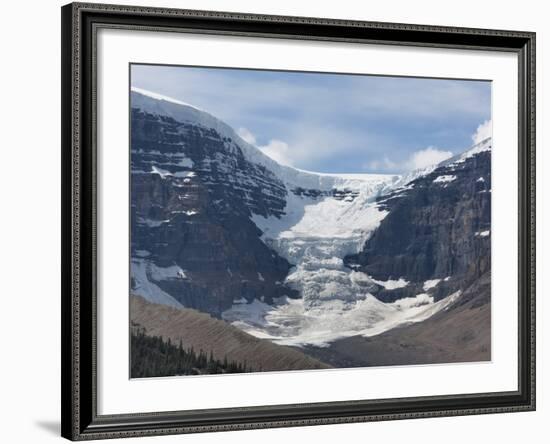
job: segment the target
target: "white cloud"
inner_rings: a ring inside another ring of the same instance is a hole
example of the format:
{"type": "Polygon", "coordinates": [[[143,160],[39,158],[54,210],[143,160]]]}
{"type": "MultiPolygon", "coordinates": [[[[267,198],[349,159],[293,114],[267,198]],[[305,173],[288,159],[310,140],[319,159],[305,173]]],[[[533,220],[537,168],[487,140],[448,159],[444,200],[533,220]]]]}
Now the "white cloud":
{"type": "Polygon", "coordinates": [[[391,160],[386,156],[380,160],[374,160],[364,165],[364,169],[370,171],[402,172],[406,172],[425,168],[429,166],[435,165],[453,156],[451,151],[440,150],[434,147],[428,147],[428,148],[414,152],[404,162],[395,162],[391,160]]]}
{"type": "Polygon", "coordinates": [[[256,143],[256,138],[253,133],[246,128],[242,127],[241,127],[237,130],[237,134],[244,140],[250,144],[255,145],[256,143]]]}
{"type": "Polygon", "coordinates": [[[281,164],[289,166],[293,166],[293,162],[290,156],[290,152],[288,144],[284,142],[279,140],[273,139],[267,145],[258,147],[262,152],[276,161],[281,164]]]}
{"type": "Polygon", "coordinates": [[[274,160],[283,165],[292,166],[294,165],[294,161],[291,157],[291,152],[287,143],[283,141],[275,139],[270,140],[267,145],[262,146],[258,146],[256,136],[251,131],[244,127],[241,127],[237,129],[237,134],[248,143],[258,147],[262,152],[274,160]]]}
{"type": "Polygon", "coordinates": [[[479,125],[476,131],[472,136],[472,139],[475,145],[490,137],[492,137],[492,120],[486,120],[486,121],[479,125]]]}
{"type": "Polygon", "coordinates": [[[426,149],[414,152],[410,157],[406,163],[408,170],[412,170],[425,168],[432,165],[435,165],[453,156],[453,153],[450,151],[446,151],[440,150],[434,147],[428,147],[426,149]]]}
{"type": "Polygon", "coordinates": [[[242,139],[258,148],[265,154],[284,165],[307,169],[313,157],[318,161],[323,161],[337,155],[344,156],[354,154],[354,147],[367,143],[367,138],[363,136],[357,137],[345,130],[330,128],[321,128],[313,122],[302,121],[300,127],[288,134],[289,138],[284,141],[278,138],[269,139],[265,145],[260,145],[260,140],[265,139],[265,135],[258,137],[246,127],[239,127],[236,132],[242,139]]]}
{"type": "MultiPolygon", "coordinates": [[[[441,150],[430,146],[428,148],[414,152],[403,162],[394,162],[387,157],[369,162],[363,166],[365,170],[370,171],[402,172],[425,168],[429,166],[436,165],[454,155],[451,151],[441,150]]],[[[492,136],[492,120],[487,120],[478,126],[475,133],[470,137],[475,145],[492,136]]]]}

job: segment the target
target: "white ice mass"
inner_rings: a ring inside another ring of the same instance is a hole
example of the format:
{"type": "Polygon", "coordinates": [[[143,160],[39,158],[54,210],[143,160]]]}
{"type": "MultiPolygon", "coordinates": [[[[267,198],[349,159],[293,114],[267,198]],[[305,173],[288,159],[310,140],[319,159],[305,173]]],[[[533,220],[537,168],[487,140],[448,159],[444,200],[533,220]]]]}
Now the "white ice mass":
{"type": "Polygon", "coordinates": [[[382,333],[400,325],[411,323],[420,322],[449,307],[460,295],[459,291],[437,302],[424,293],[412,298],[405,298],[392,303],[383,303],[367,292],[364,298],[347,305],[335,300],[330,304],[324,304],[305,310],[302,300],[288,300],[274,307],[255,300],[250,304],[237,304],[224,313],[224,318],[236,326],[257,337],[269,339],[276,343],[283,345],[303,346],[309,344],[319,346],[327,346],[336,339],[359,335],[372,336],[382,333]]]}
{"type": "Polygon", "coordinates": [[[289,262],[295,265],[288,274],[285,283],[298,290],[302,297],[298,299],[284,298],[272,306],[258,301],[247,304],[236,304],[222,314],[223,318],[252,335],[262,338],[267,338],[279,344],[299,346],[308,345],[325,346],[336,339],[356,335],[373,336],[402,324],[421,321],[449,305],[458,295],[452,295],[438,302],[426,294],[421,294],[392,303],[381,302],[368,292],[368,287],[374,283],[389,289],[401,288],[409,284],[402,278],[385,281],[374,280],[366,274],[346,267],[342,261],[346,255],[359,252],[363,245],[387,214],[386,210],[380,210],[374,198],[394,182],[394,178],[366,175],[353,178],[353,183],[348,182],[346,186],[359,193],[352,201],[338,200],[331,196],[316,198],[299,196],[289,193],[284,216],[279,219],[273,216],[266,218],[254,214],[253,220],[263,233],[262,239],[289,262]]]}

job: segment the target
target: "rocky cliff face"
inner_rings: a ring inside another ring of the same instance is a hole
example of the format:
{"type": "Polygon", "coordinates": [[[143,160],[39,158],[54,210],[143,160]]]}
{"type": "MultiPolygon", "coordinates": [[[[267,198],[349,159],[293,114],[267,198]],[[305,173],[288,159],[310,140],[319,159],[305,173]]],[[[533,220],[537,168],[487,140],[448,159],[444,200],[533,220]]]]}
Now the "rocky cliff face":
{"type": "Polygon", "coordinates": [[[235,297],[249,300],[262,298],[268,302],[283,294],[293,296],[297,293],[281,284],[291,266],[260,240],[260,233],[250,218],[251,212],[268,216],[280,214],[285,206],[286,189],[273,173],[261,165],[249,162],[235,143],[215,130],[194,123],[178,122],[167,116],[152,114],[139,108],[133,108],[131,132],[132,148],[131,165],[132,283],[134,291],[147,294],[154,300],[164,295],[164,301],[199,309],[217,315],[231,306],[235,297]]]}
{"type": "Polygon", "coordinates": [[[411,283],[405,287],[394,289],[381,289],[377,294],[378,299],[392,301],[417,294],[432,281],[433,285],[429,290],[436,300],[454,291],[467,288],[477,279],[490,270],[491,188],[491,142],[487,139],[468,153],[448,161],[429,174],[421,176],[399,189],[378,198],[379,204],[389,212],[378,228],[367,241],[360,253],[345,257],[346,265],[369,275],[378,280],[403,279],[411,283]]]}

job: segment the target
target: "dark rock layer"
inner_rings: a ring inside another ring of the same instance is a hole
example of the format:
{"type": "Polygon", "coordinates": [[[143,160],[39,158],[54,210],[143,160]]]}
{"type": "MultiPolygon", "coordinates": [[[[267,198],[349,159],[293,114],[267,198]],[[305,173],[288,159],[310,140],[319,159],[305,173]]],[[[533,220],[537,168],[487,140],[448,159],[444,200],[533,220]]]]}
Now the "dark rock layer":
{"type": "Polygon", "coordinates": [[[132,144],[131,207],[132,236],[131,240],[132,258],[142,257],[160,269],[176,266],[182,270],[181,276],[170,276],[160,279],[151,274],[148,279],[185,306],[198,309],[219,316],[222,311],[229,308],[235,298],[271,300],[284,294],[295,297],[296,292],[281,285],[291,265],[260,240],[261,233],[250,219],[251,212],[265,216],[281,214],[285,206],[286,188],[268,169],[247,161],[240,149],[231,139],[223,137],[213,129],[209,130],[189,123],[179,123],[170,118],[148,114],[133,108],[131,139],[132,144]]]}

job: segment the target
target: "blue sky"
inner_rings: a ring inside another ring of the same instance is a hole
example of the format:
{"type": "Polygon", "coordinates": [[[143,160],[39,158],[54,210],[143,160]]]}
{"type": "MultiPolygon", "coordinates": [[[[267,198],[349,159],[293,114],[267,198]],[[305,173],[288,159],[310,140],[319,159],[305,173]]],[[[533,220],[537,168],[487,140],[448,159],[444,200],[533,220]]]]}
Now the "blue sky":
{"type": "Polygon", "coordinates": [[[237,130],[241,136],[280,162],[307,170],[331,173],[398,173],[435,163],[469,148],[475,139],[490,134],[491,104],[491,83],[487,81],[412,78],[231,69],[182,67],[147,65],[132,65],[132,86],[144,89],[192,104],[220,118],[237,130]]]}

